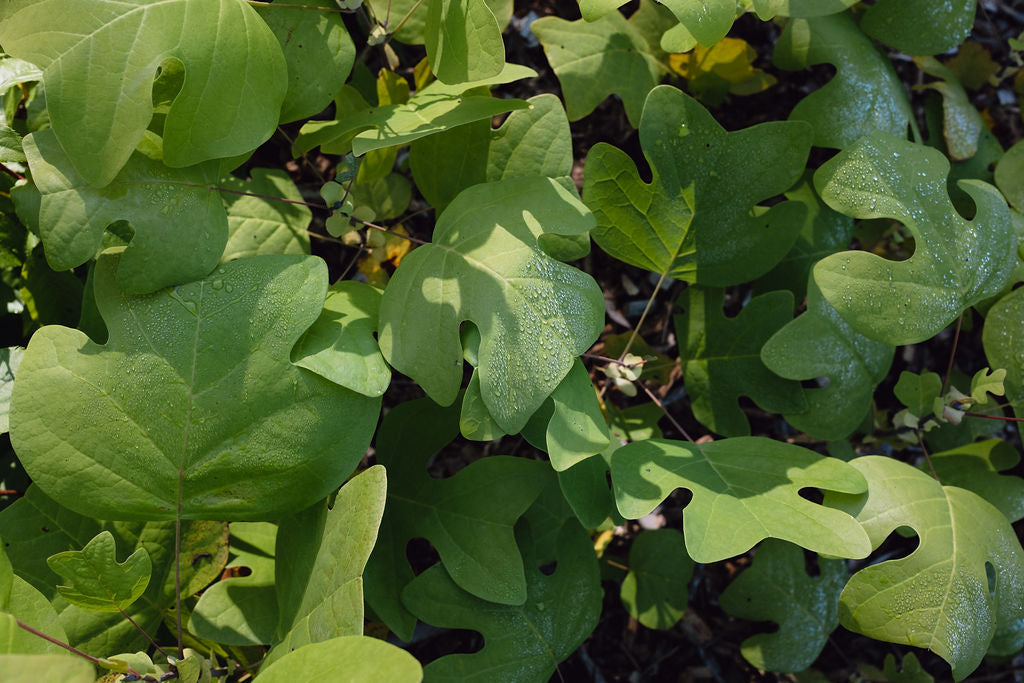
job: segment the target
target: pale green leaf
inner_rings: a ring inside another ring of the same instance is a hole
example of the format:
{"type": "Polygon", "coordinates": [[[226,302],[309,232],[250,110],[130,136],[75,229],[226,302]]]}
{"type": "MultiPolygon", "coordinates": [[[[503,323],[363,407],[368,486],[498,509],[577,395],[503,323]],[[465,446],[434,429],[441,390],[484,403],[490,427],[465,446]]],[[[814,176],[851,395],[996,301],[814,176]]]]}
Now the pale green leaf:
{"type": "Polygon", "coordinates": [[[545,445],[555,471],[562,472],[605,449],[609,443],[607,427],[589,375],[581,361],[577,360],[563,380],[552,393],[553,413],[546,429],[545,445]]]}
{"type": "Polygon", "coordinates": [[[629,0],[578,0],[578,4],[582,15],[585,20],[589,22],[594,22],[626,3],[629,0]]]}
{"type": "Polygon", "coordinates": [[[94,683],[96,676],[94,667],[90,661],[67,653],[62,654],[0,654],[0,671],[4,671],[4,683],[38,683],[42,681],[61,681],[61,683],[94,683]]]}
{"type": "Polygon", "coordinates": [[[796,546],[768,539],[758,547],[751,567],[743,571],[721,594],[720,603],[723,609],[732,616],[755,621],[773,621],[779,625],[778,631],[759,634],[743,640],[740,653],[756,668],[776,672],[800,672],[810,666],[818,657],[827,643],[829,636],[838,625],[839,596],[849,576],[842,560],[818,558],[819,575],[812,577],[806,573],[803,551],[796,546]]]}
{"type": "Polygon", "coordinates": [[[0,54],[0,92],[6,91],[13,86],[22,83],[42,80],[43,71],[33,64],[6,54],[0,54]]]}
{"type": "Polygon", "coordinates": [[[347,635],[361,635],[363,627],[363,604],[362,573],[375,542],[384,507],[387,482],[384,467],[376,465],[353,478],[341,488],[330,510],[324,502],[285,518],[280,524],[275,555],[285,560],[277,564],[275,581],[280,618],[274,644],[264,660],[265,664],[271,663],[290,651],[305,645],[347,635]]]}
{"type": "Polygon", "coordinates": [[[682,535],[674,529],[656,529],[641,532],[630,547],[629,558],[629,572],[621,585],[620,597],[630,615],[649,629],[671,629],[682,617],[688,603],[688,586],[695,565],[687,553],[682,535]]]}
{"type": "Polygon", "coordinates": [[[758,15],[763,21],[778,16],[799,17],[804,18],[828,15],[841,12],[855,4],[860,0],[753,0],[753,6],[758,15]]]}
{"type": "Polygon", "coordinates": [[[291,347],[320,314],[328,283],[325,263],[312,257],[264,256],[227,263],[206,279],[144,296],[130,296],[116,287],[117,251],[100,257],[96,271],[96,301],[111,336],[104,347],[93,343],[80,331],[55,326],[41,329],[32,338],[15,382],[11,412],[11,442],[34,482],[65,505],[85,514],[117,519],[236,518],[274,518],[326,496],[355,468],[371,436],[380,401],[362,397],[290,363],[291,347]]]}
{"type": "Polygon", "coordinates": [[[218,192],[206,187],[217,184],[217,163],[211,162],[181,170],[172,169],[139,153],[132,154],[110,185],[100,190],[90,187],[83,176],[73,168],[52,130],[46,129],[25,137],[24,146],[35,183],[42,195],[39,218],[39,227],[48,262],[54,270],[66,270],[80,265],[95,257],[100,248],[106,228],[118,220],[129,220],[134,233],[119,266],[117,278],[128,293],[147,293],[160,288],[203,277],[213,269],[223,252],[228,232],[227,217],[218,192]]]}
{"type": "Polygon", "coordinates": [[[0,349],[0,434],[7,433],[9,429],[9,416],[10,398],[15,376],[25,350],[19,346],[0,349]]]}
{"type": "Polygon", "coordinates": [[[749,421],[739,405],[740,396],[747,396],[765,411],[780,413],[799,413],[808,409],[800,383],[774,375],[761,359],[761,348],[775,332],[791,321],[793,304],[790,292],[776,291],[752,299],[735,318],[726,318],[723,312],[724,290],[689,286],[676,302],[682,309],[682,315],[674,316],[685,384],[695,418],[709,429],[724,436],[737,436],[750,434],[749,421]]]}
{"type": "MultiPolygon", "coordinates": [[[[1014,522],[1024,518],[1024,479],[1016,475],[999,473],[1014,468],[1020,460],[1020,453],[1007,442],[996,439],[988,439],[983,441],[969,443],[950,450],[930,454],[931,463],[943,483],[972,491],[996,507],[1009,521],[1014,522]]],[[[927,463],[920,463],[923,471],[929,472],[927,463]]]]}
{"type": "Polygon", "coordinates": [[[68,584],[58,585],[58,592],[70,603],[91,610],[105,612],[120,612],[137,600],[145,590],[150,580],[152,567],[148,553],[143,549],[138,549],[122,562],[117,562],[116,543],[110,531],[103,531],[92,539],[80,550],[67,551],[50,556],[46,564],[68,584]]]}
{"type": "MultiPolygon", "coordinates": [[[[229,235],[223,254],[220,258],[222,262],[264,254],[310,254],[310,243],[307,229],[313,215],[308,207],[293,203],[227,192],[222,192],[222,197],[226,206],[229,235]]],[[[245,181],[229,176],[221,179],[218,186],[239,192],[255,193],[294,201],[303,201],[303,197],[286,173],[275,169],[253,168],[251,172],[252,178],[245,181]]]]}
{"type": "MultiPolygon", "coordinates": [[[[441,565],[436,565],[417,576],[403,592],[402,599],[414,614],[428,623],[445,628],[472,629],[482,633],[485,643],[483,649],[473,654],[452,654],[433,661],[425,669],[425,677],[431,681],[466,681],[520,683],[548,680],[559,664],[577,648],[597,625],[602,600],[598,566],[589,537],[574,519],[561,526],[557,543],[557,565],[552,575],[542,573],[526,539],[521,543],[525,560],[517,566],[526,574],[525,604],[517,606],[487,602],[461,589],[449,576],[441,565]]],[[[516,535],[528,537],[527,531],[516,535]]]]}
{"type": "Polygon", "coordinates": [[[418,661],[408,652],[379,639],[360,635],[349,635],[307,645],[287,654],[261,671],[255,680],[261,683],[320,683],[325,680],[334,683],[364,683],[368,681],[386,681],[390,683],[419,683],[422,679],[422,669],[418,661]]]}
{"type": "Polygon", "coordinates": [[[1019,211],[1024,210],[1024,141],[1019,141],[1010,148],[998,162],[995,168],[994,182],[1012,206],[1019,211]]]}
{"type": "Polygon", "coordinates": [[[576,357],[590,347],[603,326],[604,295],[590,276],[546,256],[536,241],[545,232],[567,235],[583,234],[593,226],[590,214],[574,193],[557,180],[532,176],[474,186],[461,193],[438,218],[431,244],[419,247],[404,258],[385,291],[380,312],[380,348],[391,366],[420,383],[429,396],[445,406],[454,402],[462,380],[462,351],[458,328],[463,321],[472,321],[481,333],[479,364],[482,399],[499,426],[508,433],[517,433],[566,375],[576,357]]]}
{"type": "Polygon", "coordinates": [[[982,339],[986,357],[992,366],[1007,369],[1007,374],[1004,383],[1007,398],[1018,417],[1024,417],[1024,288],[1018,288],[1006,295],[989,310],[982,333],[982,339]]]}
{"type": "Polygon", "coordinates": [[[67,636],[60,624],[58,614],[44,595],[24,579],[14,574],[13,568],[4,548],[3,539],[0,539],[0,653],[9,654],[15,653],[26,654],[58,653],[62,651],[58,646],[19,627],[15,619],[63,642],[67,641],[67,636]]]}
{"type": "Polygon", "coordinates": [[[880,562],[859,571],[852,577],[841,595],[840,622],[848,629],[876,639],[930,649],[951,664],[954,679],[959,680],[973,672],[987,652],[1014,654],[1024,643],[1024,628],[1019,617],[1024,609],[1024,553],[1007,519],[993,506],[974,493],[955,487],[943,486],[927,474],[899,461],[879,456],[864,456],[850,462],[869,481],[867,493],[855,496],[826,493],[825,504],[853,514],[869,536],[873,548],[877,547],[898,527],[911,527],[921,540],[917,548],[907,557],[880,562]]]}
{"type": "Polygon", "coordinates": [[[478,0],[427,0],[427,15],[424,30],[425,47],[432,72],[444,83],[455,84],[485,79],[497,75],[504,66],[504,45],[501,34],[503,29],[486,3],[478,0]]]}
{"type": "Polygon", "coordinates": [[[384,177],[366,182],[358,181],[352,185],[350,198],[355,207],[354,212],[358,217],[360,209],[369,208],[375,216],[370,220],[383,221],[390,220],[401,216],[408,208],[411,198],[411,184],[406,177],[397,173],[388,173],[384,177]]]}
{"type": "Polygon", "coordinates": [[[44,0],[14,3],[1,13],[0,42],[8,53],[41,67],[46,88],[47,109],[57,139],[75,168],[87,183],[99,188],[111,182],[134,151],[153,115],[152,86],[157,68],[167,59],[184,63],[186,77],[166,116],[163,128],[165,162],[174,167],[188,166],[210,159],[228,157],[248,152],[270,137],[275,130],[286,87],[286,64],[273,33],[249,5],[233,0],[130,0],[44,0]]]}
{"type": "Polygon", "coordinates": [[[868,9],[861,22],[861,29],[873,38],[910,55],[933,55],[945,52],[958,46],[969,33],[973,24],[976,8],[976,0],[947,0],[941,3],[930,0],[880,0],[868,9]]]}
{"type": "Polygon", "coordinates": [[[774,63],[782,69],[796,70],[827,62],[836,66],[836,76],[819,90],[801,99],[791,113],[789,119],[808,121],[814,128],[814,146],[844,149],[861,137],[878,130],[905,138],[914,118],[904,87],[890,63],[860,31],[848,13],[808,19],[796,19],[788,22],[775,48],[774,63]]]}
{"type": "Polygon", "coordinates": [[[932,683],[935,679],[924,670],[916,656],[913,652],[908,652],[903,655],[898,671],[896,665],[896,656],[891,653],[887,654],[883,662],[883,672],[887,683],[932,683]]]}
{"type": "Polygon", "coordinates": [[[737,0],[662,0],[664,4],[670,9],[689,34],[702,46],[710,47],[725,37],[731,27],[737,15],[737,0]]]}
{"type": "Polygon", "coordinates": [[[868,539],[858,523],[848,514],[810,502],[797,494],[800,489],[810,487],[861,494],[868,486],[862,474],[845,463],[790,444],[759,437],[739,437],[703,444],[654,439],[631,443],[617,450],[612,461],[612,478],[618,510],[628,519],[638,519],[649,513],[680,486],[693,492],[693,498],[683,514],[684,535],[689,555],[699,563],[712,563],[741,554],[765,538],[779,538],[823,554],[856,558],[866,557],[870,550],[868,539]]]}
{"type": "Polygon", "coordinates": [[[584,202],[594,211],[597,224],[592,236],[603,249],[621,261],[680,279],[718,285],[734,284],[768,272],[789,250],[800,231],[805,208],[797,202],[784,202],[763,210],[756,203],[784,192],[801,176],[810,146],[810,129],[805,123],[771,122],[728,133],[700,103],[671,86],[659,86],[648,94],[640,124],[640,141],[653,172],[650,185],[642,181],[633,161],[619,149],[603,143],[596,144],[588,154],[584,177],[584,202]]]}
{"type": "Polygon", "coordinates": [[[1007,375],[1007,371],[1002,368],[990,372],[988,366],[977,372],[972,379],[970,388],[971,396],[978,404],[986,404],[990,393],[995,397],[1006,395],[1003,381],[1007,375]]]}
{"type": "Polygon", "coordinates": [[[958,161],[969,159],[977,153],[980,134],[985,127],[982,116],[971,103],[966,92],[954,73],[939,61],[931,57],[916,58],[915,62],[922,71],[941,80],[928,83],[916,87],[934,90],[942,96],[942,132],[948,154],[951,160],[958,161]]]}
{"type": "Polygon", "coordinates": [[[824,201],[836,210],[859,219],[890,218],[901,221],[915,237],[915,254],[899,263],[867,252],[842,252],[825,258],[814,267],[814,278],[826,299],[855,330],[873,339],[892,345],[911,344],[930,338],[955,319],[966,307],[998,293],[1007,283],[1017,262],[1016,243],[1008,208],[996,188],[980,181],[964,180],[958,185],[970,195],[978,209],[973,221],[965,220],[955,211],[945,185],[950,162],[940,152],[881,133],[874,133],[830,159],[815,174],[815,185],[824,201]]]}

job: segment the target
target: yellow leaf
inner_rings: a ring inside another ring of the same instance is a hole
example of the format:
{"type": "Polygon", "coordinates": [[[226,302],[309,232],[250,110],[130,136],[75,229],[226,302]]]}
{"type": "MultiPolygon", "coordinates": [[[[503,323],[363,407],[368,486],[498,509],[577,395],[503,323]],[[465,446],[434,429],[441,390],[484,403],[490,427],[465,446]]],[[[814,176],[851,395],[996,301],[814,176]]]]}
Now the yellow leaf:
{"type": "Polygon", "coordinates": [[[712,104],[720,103],[727,93],[747,95],[763,91],[777,82],[775,78],[752,64],[757,55],[755,51],[745,40],[727,37],[708,48],[699,45],[690,53],[669,55],[669,66],[674,72],[687,79],[690,92],[703,101],[712,104]]]}
{"type": "Polygon", "coordinates": [[[956,55],[944,63],[953,72],[964,87],[976,91],[982,87],[1001,70],[999,64],[992,59],[989,50],[983,46],[975,42],[968,41],[961,45],[956,55]]]}

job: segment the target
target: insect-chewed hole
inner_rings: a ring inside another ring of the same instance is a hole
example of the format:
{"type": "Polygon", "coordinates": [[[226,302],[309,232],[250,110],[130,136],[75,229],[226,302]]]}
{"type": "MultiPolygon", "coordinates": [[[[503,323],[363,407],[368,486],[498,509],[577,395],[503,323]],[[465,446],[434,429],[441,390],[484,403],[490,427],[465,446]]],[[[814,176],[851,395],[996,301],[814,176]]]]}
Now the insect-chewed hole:
{"type": "Polygon", "coordinates": [[[537,566],[538,570],[543,574],[547,576],[553,575],[557,568],[557,562],[551,562],[537,566]]]}

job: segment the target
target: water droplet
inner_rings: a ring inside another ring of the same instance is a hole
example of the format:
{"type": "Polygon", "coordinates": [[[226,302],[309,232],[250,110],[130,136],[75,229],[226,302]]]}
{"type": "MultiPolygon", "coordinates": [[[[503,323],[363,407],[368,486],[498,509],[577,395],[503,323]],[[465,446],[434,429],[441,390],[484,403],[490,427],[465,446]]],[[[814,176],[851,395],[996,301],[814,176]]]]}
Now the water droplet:
{"type": "Polygon", "coordinates": [[[230,293],[233,291],[233,287],[231,284],[227,284],[225,287],[225,291],[229,293],[230,293]]]}
{"type": "Polygon", "coordinates": [[[223,288],[224,284],[223,280],[219,278],[212,280],[211,286],[215,290],[219,290],[223,288]]]}

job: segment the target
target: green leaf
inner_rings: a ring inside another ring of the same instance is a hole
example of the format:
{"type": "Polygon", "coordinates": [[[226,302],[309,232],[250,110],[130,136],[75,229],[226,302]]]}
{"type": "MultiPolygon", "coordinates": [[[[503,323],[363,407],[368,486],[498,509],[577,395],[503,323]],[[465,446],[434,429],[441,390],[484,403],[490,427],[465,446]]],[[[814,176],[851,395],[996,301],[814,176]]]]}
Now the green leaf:
{"type": "Polygon", "coordinates": [[[920,418],[932,413],[934,401],[938,398],[942,390],[942,378],[937,374],[926,370],[919,374],[906,371],[902,371],[893,391],[896,397],[913,415],[920,418]]]}
{"type": "Polygon", "coordinates": [[[59,615],[44,595],[24,579],[16,575],[4,549],[3,539],[0,539],[0,653],[7,654],[57,654],[65,651],[56,645],[17,626],[17,620],[63,642],[67,642],[67,636],[59,621],[59,615]]]}
{"type": "Polygon", "coordinates": [[[504,99],[468,92],[478,87],[502,84],[537,75],[533,70],[519,65],[507,64],[497,76],[479,81],[450,85],[437,81],[419,91],[404,104],[391,104],[371,108],[363,102],[361,106],[342,101],[342,97],[351,97],[351,92],[344,87],[336,99],[339,119],[332,121],[311,121],[304,124],[293,146],[293,153],[300,154],[319,146],[324,153],[345,154],[352,150],[357,156],[373,150],[406,144],[426,136],[479,120],[489,120],[493,116],[530,106],[522,100],[504,99]],[[342,117],[344,111],[351,112],[342,117]]]}
{"type": "Polygon", "coordinates": [[[617,450],[612,461],[612,477],[617,507],[626,519],[638,519],[648,514],[677,488],[684,487],[694,494],[682,518],[688,554],[699,563],[715,562],[741,554],[768,537],[786,540],[819,553],[852,558],[866,557],[870,550],[867,537],[852,516],[811,502],[797,494],[800,489],[810,487],[861,494],[868,485],[860,473],[845,463],[790,444],[757,437],[739,437],[703,444],[655,439],[631,443],[617,450]]]}
{"type": "Polygon", "coordinates": [[[605,449],[609,445],[608,430],[589,374],[581,362],[577,359],[566,376],[551,394],[554,410],[546,429],[545,445],[555,471],[562,472],[605,449]]]}
{"type": "MultiPolygon", "coordinates": [[[[313,215],[308,207],[287,202],[226,192],[222,192],[222,197],[227,210],[228,241],[220,260],[224,262],[264,254],[309,254],[311,249],[307,229],[313,215]]],[[[252,178],[244,181],[230,176],[221,179],[218,186],[240,192],[254,193],[296,201],[302,201],[303,197],[286,173],[275,169],[253,168],[251,172],[252,178]]]]}
{"type": "Polygon", "coordinates": [[[876,132],[830,159],[815,174],[815,185],[825,202],[836,210],[856,218],[893,218],[903,223],[915,238],[915,253],[908,259],[897,263],[867,252],[845,252],[826,257],[814,267],[814,278],[826,299],[858,333],[891,345],[911,344],[930,338],[957,317],[966,307],[998,293],[1006,284],[1016,264],[1015,239],[1006,204],[995,188],[981,181],[965,180],[958,184],[977,204],[977,216],[969,222],[956,213],[945,186],[950,164],[940,152],[876,132]]]}
{"type": "Polygon", "coordinates": [[[981,114],[971,103],[966,92],[953,72],[937,60],[929,56],[913,60],[922,71],[943,80],[923,84],[915,87],[934,90],[942,96],[942,131],[946,149],[951,160],[960,161],[972,158],[978,150],[980,136],[985,127],[981,114]]]}
{"type": "Polygon", "coordinates": [[[768,539],[758,547],[751,567],[745,570],[721,593],[720,604],[726,612],[736,617],[758,621],[771,621],[780,625],[777,632],[759,634],[742,641],[741,652],[745,659],[756,668],[776,672],[800,672],[810,666],[818,657],[827,643],[830,634],[839,624],[838,610],[839,596],[849,576],[842,560],[818,558],[819,576],[809,576],[805,568],[803,551],[796,546],[768,539]]]}
{"type": "Polygon", "coordinates": [[[25,350],[19,347],[0,348],[0,434],[7,433],[9,429],[9,416],[10,398],[15,376],[25,350]]]}
{"type": "Polygon", "coordinates": [[[977,0],[952,0],[948,2],[936,3],[929,0],[880,0],[869,8],[861,22],[861,27],[866,34],[905,53],[913,55],[932,55],[946,52],[958,46],[969,33],[973,24],[977,0]]]}
{"type": "Polygon", "coordinates": [[[657,273],[692,282],[727,286],[767,272],[788,252],[801,228],[803,209],[798,202],[784,202],[764,211],[756,203],[784,192],[800,177],[810,148],[810,129],[803,123],[772,122],[729,133],[698,102],[671,86],[659,86],[649,93],[640,122],[640,141],[652,170],[652,184],[643,183],[632,160],[619,149],[603,143],[596,144],[588,154],[584,176],[583,200],[594,211],[597,224],[592,236],[602,248],[617,259],[657,273]]]}
{"type": "Polygon", "coordinates": [[[530,543],[523,542],[524,561],[519,566],[527,577],[525,604],[517,606],[487,602],[461,589],[449,576],[441,565],[435,565],[415,578],[403,592],[402,599],[414,614],[428,623],[444,628],[472,629],[481,633],[486,644],[478,653],[448,655],[428,664],[424,672],[429,681],[503,681],[511,683],[547,680],[556,670],[558,663],[567,658],[584,640],[596,625],[600,614],[602,593],[597,563],[589,537],[573,519],[562,525],[558,538],[557,565],[553,574],[544,575],[529,551],[530,543]]]}
{"type": "Polygon", "coordinates": [[[120,257],[114,252],[102,255],[96,267],[96,300],[111,335],[105,347],[93,343],[80,331],[47,326],[34,335],[22,363],[12,397],[11,439],[22,463],[37,484],[68,507],[86,514],[115,519],[273,518],[323,497],[351,472],[365,451],[380,405],[295,366],[288,359],[293,345],[320,313],[326,288],[326,266],[318,258],[268,255],[226,264],[205,280],[142,296],[127,296],[113,281],[120,257]]]}
{"type": "Polygon", "coordinates": [[[425,46],[431,69],[440,81],[451,85],[493,77],[501,71],[504,65],[504,44],[501,36],[502,28],[486,3],[472,0],[427,0],[427,15],[424,30],[425,46]]]}
{"type": "Polygon", "coordinates": [[[271,663],[286,653],[308,644],[346,635],[361,635],[363,627],[363,604],[362,573],[375,542],[384,507],[387,482],[384,467],[377,465],[359,474],[342,487],[329,511],[324,502],[282,520],[277,537],[276,557],[286,559],[276,567],[277,604],[280,610],[280,619],[274,644],[264,660],[264,665],[271,663]]]}
{"type": "Polygon", "coordinates": [[[1012,206],[1019,211],[1024,210],[1024,184],[1021,180],[1024,175],[1024,141],[1019,141],[1010,148],[998,162],[995,168],[994,182],[1012,206]]]}
{"type": "MultiPolygon", "coordinates": [[[[1024,479],[1015,475],[999,473],[1012,469],[1020,460],[1020,453],[1007,442],[996,439],[988,439],[983,441],[971,443],[949,450],[931,454],[931,463],[939,477],[947,486],[955,486],[972,491],[993,505],[1012,523],[1024,518],[1024,479]]],[[[927,473],[927,464],[922,462],[921,466],[927,473]]]]}
{"type": "Polygon", "coordinates": [[[844,149],[863,136],[876,131],[883,131],[899,137],[906,137],[908,125],[914,126],[914,117],[904,88],[891,64],[859,30],[848,13],[808,19],[795,19],[788,22],[776,46],[773,59],[776,66],[789,70],[796,70],[823,63],[834,64],[837,75],[820,89],[801,99],[791,113],[789,119],[807,121],[814,127],[814,146],[844,149]]]}
{"type": "Polygon", "coordinates": [[[277,525],[263,522],[235,522],[230,525],[232,558],[227,569],[248,569],[248,575],[220,580],[204,590],[189,619],[188,630],[198,637],[225,645],[269,645],[274,638],[279,619],[277,600],[275,592],[275,542],[277,531],[277,525]]]}
{"type": "Polygon", "coordinates": [[[481,333],[479,369],[484,404],[499,426],[508,433],[517,433],[569,371],[575,358],[590,347],[602,329],[604,304],[602,292],[590,276],[547,257],[536,242],[544,232],[566,235],[584,234],[592,225],[590,214],[573,192],[554,179],[525,176],[472,187],[461,193],[438,218],[431,244],[416,249],[403,259],[385,291],[380,312],[380,348],[391,366],[416,380],[433,399],[446,406],[455,400],[462,380],[462,352],[458,328],[463,321],[473,321],[481,333]]]}
{"type": "Polygon", "coordinates": [[[95,670],[92,663],[82,658],[65,653],[66,654],[0,654],[0,670],[5,672],[4,683],[37,683],[41,681],[60,681],[64,683],[95,683],[95,670]]]}
{"type": "Polygon", "coordinates": [[[793,427],[816,438],[829,441],[843,439],[856,429],[870,409],[874,388],[888,375],[895,348],[867,338],[853,330],[822,296],[812,277],[808,279],[807,311],[788,323],[772,335],[761,349],[762,363],[773,372],[790,380],[810,380],[823,377],[828,381],[825,386],[803,390],[809,406],[807,412],[786,414],[785,418],[793,427]]]}
{"type": "MultiPolygon", "coordinates": [[[[287,123],[315,115],[328,106],[336,93],[345,83],[355,61],[356,51],[340,13],[327,11],[303,11],[288,7],[278,8],[272,4],[255,8],[279,41],[287,66],[288,84],[280,114],[280,123],[287,123]]],[[[331,0],[303,0],[303,5],[337,9],[337,3],[331,0]]]]}
{"type": "Polygon", "coordinates": [[[682,617],[688,602],[688,585],[693,573],[694,563],[687,554],[682,534],[673,529],[658,529],[641,532],[630,547],[629,560],[629,571],[621,586],[620,597],[630,615],[649,629],[671,629],[682,617]]]}
{"type": "Polygon", "coordinates": [[[132,553],[124,562],[118,562],[116,556],[116,543],[110,531],[102,531],[80,550],[67,551],[50,556],[46,561],[53,571],[61,576],[70,585],[58,585],[58,592],[70,603],[91,610],[105,612],[120,612],[137,600],[144,592],[150,580],[152,567],[148,553],[141,548],[132,553]]]}
{"type": "Polygon", "coordinates": [[[870,537],[872,548],[876,548],[898,527],[912,527],[921,542],[908,557],[881,562],[861,570],[852,577],[841,595],[840,621],[845,628],[876,639],[930,649],[951,664],[954,679],[961,680],[978,666],[986,652],[1011,654],[1024,644],[1020,615],[1024,609],[1024,553],[1007,519],[982,497],[963,489],[942,485],[927,474],[899,461],[879,456],[863,456],[850,462],[868,480],[868,493],[854,496],[826,493],[825,503],[854,515],[870,537]]]}
{"type": "Polygon", "coordinates": [[[0,54],[0,92],[6,91],[13,86],[23,83],[42,80],[43,71],[33,64],[6,54],[0,54]]]}
{"type": "Polygon", "coordinates": [[[908,652],[903,655],[898,672],[896,666],[896,657],[891,653],[887,654],[883,662],[883,668],[885,679],[890,683],[930,683],[934,681],[933,677],[924,670],[913,652],[908,652]]]}
{"type": "Polygon", "coordinates": [[[373,220],[384,221],[393,219],[402,215],[408,207],[411,199],[411,184],[405,176],[395,173],[389,173],[382,178],[366,182],[357,181],[352,187],[350,197],[355,207],[355,215],[359,216],[359,209],[368,208],[373,212],[373,220]]]}
{"type": "Polygon", "coordinates": [[[733,0],[665,0],[664,4],[670,9],[688,33],[702,46],[710,47],[726,36],[737,15],[737,2],[733,0]]]}
{"type": "Polygon", "coordinates": [[[805,18],[835,14],[843,11],[856,4],[860,0],[753,0],[753,5],[760,19],[765,20],[778,16],[801,17],[805,18]]]}
{"type": "Polygon", "coordinates": [[[988,394],[991,393],[994,397],[1006,395],[1003,382],[1007,374],[1007,370],[1001,368],[990,372],[988,366],[977,372],[974,376],[971,382],[971,397],[979,404],[986,404],[988,401],[988,394]]]}
{"type": "Polygon", "coordinates": [[[1006,295],[989,310],[982,333],[983,348],[989,363],[993,366],[1007,369],[1007,374],[1004,383],[1007,398],[1018,417],[1024,417],[1024,288],[1018,288],[1006,295]]]}
{"type": "Polygon", "coordinates": [[[54,270],[66,270],[80,265],[95,257],[100,248],[106,228],[118,220],[129,220],[134,233],[119,268],[118,280],[128,293],[143,293],[205,276],[214,268],[224,250],[228,226],[224,207],[217,192],[207,189],[206,185],[216,185],[218,164],[211,162],[183,170],[174,170],[139,153],[132,155],[110,185],[100,190],[93,188],[72,166],[51,128],[25,137],[24,145],[34,180],[42,195],[39,219],[39,226],[48,262],[54,270]]]}
{"type": "Polygon", "coordinates": [[[676,302],[683,310],[683,315],[675,316],[676,335],[679,342],[685,385],[691,400],[694,417],[709,429],[726,437],[750,434],[749,422],[739,405],[739,397],[748,396],[764,410],[780,413],[800,413],[808,408],[799,382],[781,378],[769,370],[761,359],[761,348],[775,332],[791,321],[793,304],[790,292],[777,291],[752,299],[735,318],[726,318],[723,312],[724,290],[689,286],[676,302]]]}
{"type": "Polygon", "coordinates": [[[138,145],[153,114],[151,92],[156,70],[167,59],[184,63],[186,78],[167,114],[163,129],[165,163],[180,168],[211,159],[234,156],[254,149],[274,132],[286,87],[286,65],[275,37],[251,7],[235,0],[220,0],[197,3],[190,0],[137,0],[128,4],[111,0],[43,0],[8,4],[0,22],[0,42],[8,53],[42,67],[48,110],[54,133],[78,174],[89,184],[99,188],[110,183],[138,145]]]}
{"type": "Polygon", "coordinates": [[[419,683],[422,679],[422,669],[418,661],[408,652],[376,638],[358,635],[333,638],[326,641],[307,645],[285,655],[262,670],[256,679],[260,683],[317,683],[328,680],[339,683],[361,683],[374,680],[396,683],[419,683]]]}
{"type": "Polygon", "coordinates": [[[0,125],[0,163],[25,162],[26,160],[23,149],[22,137],[14,130],[4,125],[0,125]]]}
{"type": "Polygon", "coordinates": [[[484,599],[505,605],[521,605],[526,598],[527,587],[512,527],[538,496],[550,477],[550,468],[544,463],[505,456],[482,458],[446,479],[433,479],[425,470],[431,457],[458,435],[458,410],[442,408],[425,398],[400,404],[384,418],[376,444],[377,460],[391,472],[388,490],[388,500],[377,543],[364,574],[366,600],[372,609],[402,640],[410,640],[415,620],[398,601],[399,592],[414,576],[406,558],[408,540],[420,537],[430,540],[457,585],[484,599]]]}
{"type": "Polygon", "coordinates": [[[544,17],[533,22],[531,29],[543,46],[546,56],[560,83],[569,121],[576,121],[588,115],[607,97],[613,94],[620,96],[630,123],[635,127],[639,122],[644,100],[651,88],[657,85],[666,69],[658,60],[643,33],[618,11],[607,14],[597,21],[589,22],[583,19],[571,22],[555,17],[544,17]]]}

